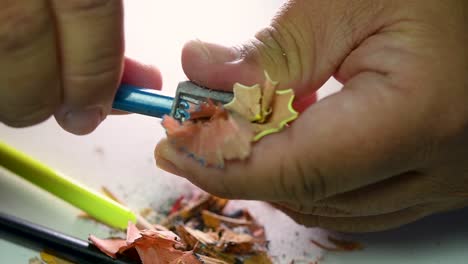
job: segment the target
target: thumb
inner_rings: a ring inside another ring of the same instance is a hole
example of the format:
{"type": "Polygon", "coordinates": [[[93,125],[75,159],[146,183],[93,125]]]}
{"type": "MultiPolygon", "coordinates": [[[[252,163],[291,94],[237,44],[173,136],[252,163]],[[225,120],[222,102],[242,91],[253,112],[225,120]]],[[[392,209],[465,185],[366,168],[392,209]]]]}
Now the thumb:
{"type": "MultiPolygon", "coordinates": [[[[349,25],[336,18],[342,15],[341,11],[347,8],[341,3],[327,3],[336,1],[291,1],[281,9],[276,17],[272,20],[271,25],[259,31],[254,38],[238,46],[228,47],[196,40],[188,42],[184,47],[182,53],[182,65],[185,73],[189,79],[199,84],[213,89],[230,90],[234,83],[238,82],[248,86],[264,82],[264,71],[267,71],[271,78],[279,83],[279,89],[295,88],[296,96],[301,97],[312,93],[327,81],[353,46],[352,40],[358,41],[364,37],[363,33],[356,35],[346,34],[352,31],[346,29],[349,25]]],[[[350,20],[356,19],[350,16],[350,20]]]]}
{"type": "MultiPolygon", "coordinates": [[[[205,190],[222,197],[276,201],[295,201],[307,195],[307,200],[316,200],[340,191],[346,191],[377,180],[371,177],[377,172],[384,170],[390,174],[394,171],[377,161],[386,157],[379,154],[375,143],[383,140],[368,137],[392,132],[396,134],[404,132],[390,128],[381,117],[397,122],[404,107],[393,109],[395,98],[388,96],[386,104],[381,103],[382,97],[378,88],[387,89],[385,77],[370,70],[369,74],[360,75],[339,93],[308,108],[290,128],[280,133],[270,135],[254,145],[250,158],[242,162],[228,162],[223,170],[202,167],[197,162],[175,150],[167,140],[160,141],[155,151],[157,165],[166,170],[185,177],[205,190]],[[370,99],[380,103],[368,104],[370,99]],[[369,143],[362,145],[365,138],[369,143]]],[[[235,82],[250,85],[263,82],[264,70],[268,72],[274,81],[279,81],[279,88],[293,88],[298,97],[304,97],[318,89],[337,69],[355,46],[379,27],[379,23],[368,23],[378,16],[373,12],[363,15],[361,10],[369,10],[352,1],[320,1],[304,0],[290,2],[272,22],[271,26],[259,32],[253,40],[240,47],[227,47],[195,41],[189,42],[183,50],[182,59],[184,70],[189,79],[207,87],[229,90],[235,82]]],[[[389,140],[386,156],[394,153],[389,140]]]]}

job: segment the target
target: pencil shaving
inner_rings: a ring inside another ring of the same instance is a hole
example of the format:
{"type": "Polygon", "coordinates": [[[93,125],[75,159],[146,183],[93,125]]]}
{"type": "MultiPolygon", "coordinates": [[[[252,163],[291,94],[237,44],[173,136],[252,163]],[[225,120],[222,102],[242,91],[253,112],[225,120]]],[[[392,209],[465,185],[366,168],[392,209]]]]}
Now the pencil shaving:
{"type": "Polygon", "coordinates": [[[226,160],[246,160],[250,155],[253,142],[258,141],[266,135],[279,132],[285,128],[287,124],[298,117],[298,113],[293,109],[292,104],[294,97],[293,89],[283,90],[277,90],[278,82],[273,81],[265,71],[265,82],[261,85],[248,86],[237,83],[233,86],[234,97],[231,102],[224,105],[217,105],[209,100],[198,107],[190,110],[190,119],[181,123],[177,120],[169,116],[164,117],[162,123],[170,142],[179,150],[186,153],[204,166],[211,166],[223,168],[226,160]]]}

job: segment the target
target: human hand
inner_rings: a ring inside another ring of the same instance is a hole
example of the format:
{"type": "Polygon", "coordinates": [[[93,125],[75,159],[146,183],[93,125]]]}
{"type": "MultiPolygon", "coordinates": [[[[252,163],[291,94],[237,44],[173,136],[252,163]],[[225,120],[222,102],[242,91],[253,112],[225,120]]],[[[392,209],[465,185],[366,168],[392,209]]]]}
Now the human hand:
{"type": "Polygon", "coordinates": [[[269,27],[259,32],[254,39],[240,48],[230,48],[194,41],[185,46],[182,57],[184,71],[190,79],[205,86],[229,90],[236,81],[248,85],[263,82],[263,70],[280,82],[280,88],[293,88],[299,100],[304,101],[332,75],[344,85],[341,91],[308,107],[289,129],[266,137],[254,145],[251,157],[245,161],[227,162],[224,169],[206,168],[175,150],[165,139],[155,149],[157,166],[184,177],[210,193],[227,198],[264,200],[272,203],[301,224],[351,232],[377,231],[396,227],[434,213],[466,206],[468,202],[468,57],[466,46],[468,39],[468,4],[464,1],[334,1],[298,0],[289,2],[280,12],[269,27]]]}
{"type": "Polygon", "coordinates": [[[114,0],[85,1],[81,0],[24,1],[8,0],[0,0],[1,5],[0,14],[0,121],[10,126],[21,127],[37,124],[54,114],[59,124],[67,131],[77,134],[88,134],[111,112],[111,107],[115,92],[122,76],[122,69],[125,63],[124,78],[141,83],[150,83],[151,88],[161,88],[161,77],[158,71],[129,60],[123,61],[123,20],[122,1],[114,0]],[[137,76],[151,76],[141,78],[137,76]]]}

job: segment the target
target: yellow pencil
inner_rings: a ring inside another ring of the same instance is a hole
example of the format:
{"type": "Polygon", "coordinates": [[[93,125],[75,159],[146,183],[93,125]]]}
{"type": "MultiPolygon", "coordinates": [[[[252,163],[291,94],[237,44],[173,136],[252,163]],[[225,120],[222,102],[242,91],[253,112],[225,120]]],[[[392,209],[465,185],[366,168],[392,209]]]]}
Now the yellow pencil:
{"type": "Polygon", "coordinates": [[[0,141],[0,165],[19,176],[69,203],[82,210],[97,220],[116,228],[123,229],[127,227],[129,221],[136,223],[141,227],[148,228],[152,226],[141,217],[122,205],[111,199],[86,187],[74,180],[60,173],[37,160],[27,155],[0,141]]]}

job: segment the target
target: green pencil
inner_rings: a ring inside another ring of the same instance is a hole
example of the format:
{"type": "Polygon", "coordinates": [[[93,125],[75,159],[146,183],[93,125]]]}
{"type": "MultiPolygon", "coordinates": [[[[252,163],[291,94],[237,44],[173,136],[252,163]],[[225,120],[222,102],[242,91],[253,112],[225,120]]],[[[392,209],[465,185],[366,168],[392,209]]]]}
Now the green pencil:
{"type": "MultiPolygon", "coordinates": [[[[69,203],[82,210],[97,220],[116,228],[125,229],[130,221],[134,223],[143,219],[124,206],[99,193],[89,189],[70,178],[56,171],[44,164],[0,141],[0,165],[19,176],[69,203]]],[[[142,225],[148,227],[147,222],[142,225]]]]}

